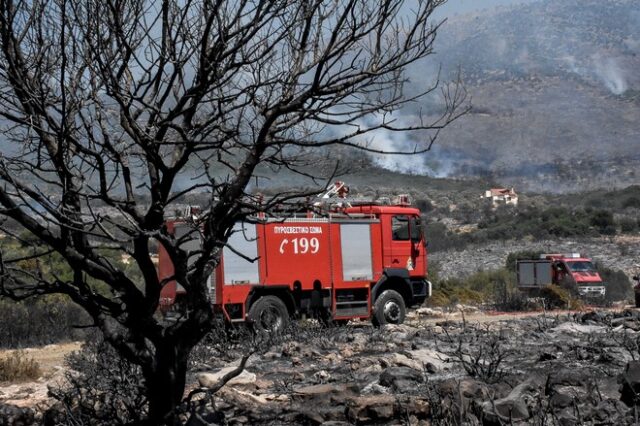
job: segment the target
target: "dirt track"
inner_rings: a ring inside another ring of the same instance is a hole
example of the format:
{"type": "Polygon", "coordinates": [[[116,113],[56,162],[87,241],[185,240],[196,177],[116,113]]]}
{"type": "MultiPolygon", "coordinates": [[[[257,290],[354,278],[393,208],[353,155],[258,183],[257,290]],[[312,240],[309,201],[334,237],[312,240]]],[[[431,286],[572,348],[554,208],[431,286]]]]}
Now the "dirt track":
{"type": "MultiPolygon", "coordinates": [[[[22,350],[22,351],[26,357],[34,359],[40,365],[44,378],[56,371],[58,367],[62,367],[64,364],[64,358],[67,354],[80,349],[82,342],[71,342],[69,343],[65,343],[48,345],[41,347],[29,348],[22,350]]],[[[10,355],[16,350],[0,350],[0,359],[10,355]]],[[[0,384],[0,390],[2,390],[2,386],[0,384]]]]}

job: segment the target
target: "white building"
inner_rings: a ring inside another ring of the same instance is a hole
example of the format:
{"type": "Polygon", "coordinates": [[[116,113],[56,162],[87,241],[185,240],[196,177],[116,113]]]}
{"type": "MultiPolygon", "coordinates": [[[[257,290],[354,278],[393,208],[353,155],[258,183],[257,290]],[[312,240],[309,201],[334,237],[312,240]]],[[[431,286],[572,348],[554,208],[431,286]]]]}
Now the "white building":
{"type": "Polygon", "coordinates": [[[518,202],[518,196],[513,188],[493,188],[488,190],[487,190],[482,198],[491,200],[493,206],[496,207],[501,204],[517,206],[518,202]]]}

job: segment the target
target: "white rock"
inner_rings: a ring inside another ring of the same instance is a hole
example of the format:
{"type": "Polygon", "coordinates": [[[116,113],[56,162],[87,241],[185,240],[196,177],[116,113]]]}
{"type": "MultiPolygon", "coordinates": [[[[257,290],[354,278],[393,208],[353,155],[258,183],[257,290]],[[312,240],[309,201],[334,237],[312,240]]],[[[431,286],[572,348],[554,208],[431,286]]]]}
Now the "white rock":
{"type": "Polygon", "coordinates": [[[589,333],[604,332],[607,328],[603,326],[591,325],[580,324],[572,322],[565,322],[555,327],[550,329],[549,331],[554,332],[562,332],[585,333],[589,333]]]}
{"type": "Polygon", "coordinates": [[[394,353],[389,356],[384,358],[384,359],[389,365],[402,366],[411,368],[417,370],[422,370],[423,366],[421,362],[415,360],[410,358],[405,355],[398,353],[394,353]]]}
{"type": "MultiPolygon", "coordinates": [[[[232,366],[223,368],[219,371],[214,373],[201,373],[197,375],[197,379],[201,387],[210,387],[215,386],[224,375],[234,370],[237,367],[232,366]]],[[[255,383],[257,378],[255,373],[244,370],[240,375],[236,376],[227,383],[229,385],[246,385],[255,383]]]]}
{"type": "Polygon", "coordinates": [[[448,356],[435,350],[425,348],[421,349],[409,351],[409,353],[414,360],[424,365],[430,363],[434,365],[438,370],[443,370],[449,367],[448,363],[447,365],[448,356]]]}
{"type": "Polygon", "coordinates": [[[387,393],[388,389],[382,386],[378,383],[378,380],[375,381],[369,384],[362,389],[361,394],[380,394],[387,393]]]}
{"type": "Polygon", "coordinates": [[[288,395],[282,394],[263,394],[262,397],[267,401],[288,402],[290,398],[289,397],[288,395]]]}
{"type": "Polygon", "coordinates": [[[439,316],[443,313],[442,309],[438,308],[433,309],[435,308],[422,307],[417,309],[416,312],[418,316],[439,316]]]}
{"type": "Polygon", "coordinates": [[[329,373],[325,370],[321,370],[316,372],[312,375],[316,383],[318,383],[322,384],[327,382],[330,378],[331,377],[329,373]]]}

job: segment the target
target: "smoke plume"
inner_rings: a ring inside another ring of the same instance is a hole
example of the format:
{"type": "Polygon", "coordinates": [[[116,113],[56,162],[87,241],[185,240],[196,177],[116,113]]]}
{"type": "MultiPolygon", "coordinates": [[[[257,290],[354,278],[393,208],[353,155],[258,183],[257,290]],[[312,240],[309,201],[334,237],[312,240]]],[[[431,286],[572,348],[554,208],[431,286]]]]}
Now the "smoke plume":
{"type": "Polygon", "coordinates": [[[606,88],[612,93],[616,95],[620,95],[627,91],[628,87],[626,80],[625,73],[615,58],[604,58],[600,55],[594,55],[592,59],[594,64],[594,71],[596,76],[604,83],[606,88]]]}

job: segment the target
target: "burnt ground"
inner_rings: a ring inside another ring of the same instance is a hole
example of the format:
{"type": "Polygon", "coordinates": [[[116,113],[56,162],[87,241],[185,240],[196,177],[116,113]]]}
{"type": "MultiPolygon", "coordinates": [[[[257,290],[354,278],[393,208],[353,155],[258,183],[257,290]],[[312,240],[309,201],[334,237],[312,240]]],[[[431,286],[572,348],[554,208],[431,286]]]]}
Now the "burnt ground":
{"type": "MultiPolygon", "coordinates": [[[[431,320],[415,317],[406,324],[386,326],[378,330],[364,323],[353,322],[345,328],[322,329],[309,325],[285,342],[274,346],[267,352],[252,357],[246,370],[212,399],[214,403],[201,407],[202,424],[241,424],[262,425],[285,424],[339,425],[356,424],[404,424],[408,425],[447,424],[560,424],[631,424],[637,421],[636,403],[640,400],[634,392],[640,390],[640,365],[633,362],[640,358],[640,316],[635,310],[621,312],[595,312],[537,316],[481,322],[465,320],[431,320]]],[[[198,373],[194,376],[203,384],[216,379],[206,373],[198,373]]],[[[230,370],[228,365],[218,375],[230,370]]]]}
{"type": "MultiPolygon", "coordinates": [[[[636,310],[506,315],[468,314],[451,318],[431,309],[423,308],[411,312],[406,324],[387,326],[377,329],[366,323],[353,321],[346,327],[322,328],[312,321],[300,322],[279,342],[261,346],[261,350],[250,357],[246,370],[212,397],[202,398],[196,402],[190,425],[396,425],[474,425],[527,424],[541,425],[632,424],[637,422],[640,399],[640,339],[640,313],[636,310]]],[[[242,353],[256,349],[250,341],[230,342],[224,360],[219,355],[221,347],[200,347],[194,357],[190,390],[202,385],[210,386],[236,366],[242,353]]],[[[11,403],[5,406],[0,400],[0,425],[9,424],[23,416],[39,424],[37,411],[27,416],[11,403]]],[[[4,403],[9,399],[5,388],[4,403]]]]}

